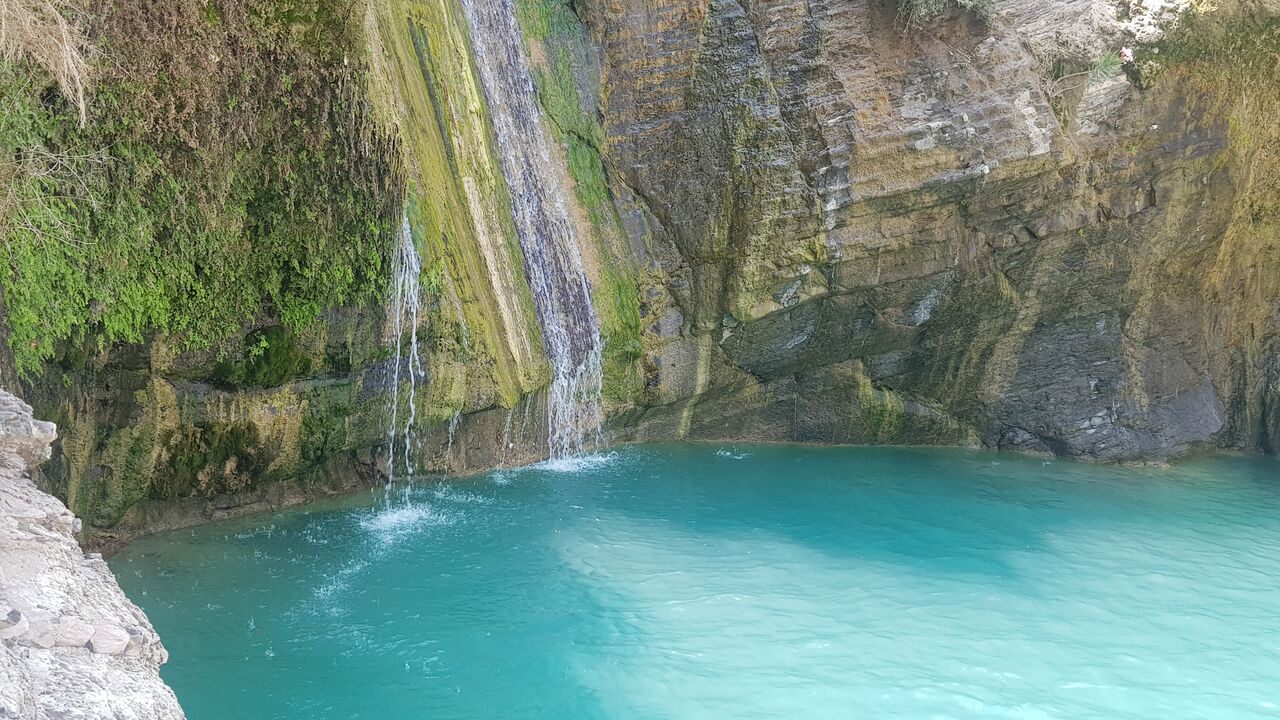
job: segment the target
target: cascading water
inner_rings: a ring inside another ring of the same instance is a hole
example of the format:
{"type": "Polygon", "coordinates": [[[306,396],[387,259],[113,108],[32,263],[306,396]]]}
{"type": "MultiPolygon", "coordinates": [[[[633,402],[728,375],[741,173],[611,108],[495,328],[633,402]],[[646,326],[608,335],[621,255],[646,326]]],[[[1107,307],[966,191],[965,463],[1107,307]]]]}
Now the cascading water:
{"type": "Polygon", "coordinates": [[[417,334],[420,314],[421,292],[420,284],[421,262],[413,239],[411,226],[406,215],[403,222],[396,253],[393,260],[392,284],[389,311],[391,315],[391,328],[394,335],[395,360],[392,372],[388,430],[388,490],[399,475],[411,482],[414,470],[413,456],[416,415],[416,391],[418,382],[424,380],[426,373],[421,359],[417,334]],[[407,388],[406,408],[402,419],[400,395],[407,388]],[[409,335],[408,349],[404,348],[404,336],[407,331],[409,335]],[[397,447],[402,448],[401,457],[397,458],[397,447]]]}
{"type": "Polygon", "coordinates": [[[598,444],[602,415],[602,341],[573,224],[564,202],[566,195],[540,115],[513,0],[463,0],[478,68],[495,131],[500,164],[509,187],[515,224],[524,256],[524,262],[553,375],[548,395],[548,441],[551,460],[560,460],[595,448],[598,444]]]}
{"type": "Polygon", "coordinates": [[[461,416],[461,411],[455,411],[448,424],[447,439],[444,462],[446,476],[450,472],[452,465],[454,443],[461,416]]]}

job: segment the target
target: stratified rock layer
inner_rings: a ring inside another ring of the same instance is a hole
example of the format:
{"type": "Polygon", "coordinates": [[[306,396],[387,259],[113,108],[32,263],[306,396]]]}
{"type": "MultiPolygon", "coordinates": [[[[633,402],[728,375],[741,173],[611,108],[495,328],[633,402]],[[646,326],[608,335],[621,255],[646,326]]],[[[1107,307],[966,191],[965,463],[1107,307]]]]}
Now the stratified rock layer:
{"type": "MultiPolygon", "coordinates": [[[[1274,121],[1255,108],[1276,108],[1274,60],[1261,62],[1253,84],[1222,82],[1213,63],[1171,65],[1155,83],[1137,82],[1137,66],[1109,75],[1089,71],[1104,54],[1148,37],[1157,19],[1121,12],[1127,3],[1080,0],[998,3],[991,23],[957,11],[932,26],[903,33],[892,4],[870,0],[589,0],[583,15],[602,51],[607,159],[618,196],[639,203],[650,260],[665,271],[674,306],[649,327],[651,406],[620,417],[614,426],[622,437],[920,443],[963,441],[1098,460],[1166,459],[1216,445],[1271,451],[1280,432],[1271,409],[1280,403],[1275,367],[1280,335],[1280,275],[1274,218],[1274,121]]],[[[1274,26],[1259,20],[1241,30],[1252,41],[1274,42],[1274,26]]]]}
{"type": "Polygon", "coordinates": [[[184,716],[171,690],[160,680],[159,669],[168,655],[144,613],[125,597],[104,561],[97,554],[84,554],[73,537],[80,523],[61,502],[35,488],[27,471],[47,458],[56,430],[53,424],[34,420],[29,406],[0,389],[0,717],[27,720],[175,720],[184,716]]]}

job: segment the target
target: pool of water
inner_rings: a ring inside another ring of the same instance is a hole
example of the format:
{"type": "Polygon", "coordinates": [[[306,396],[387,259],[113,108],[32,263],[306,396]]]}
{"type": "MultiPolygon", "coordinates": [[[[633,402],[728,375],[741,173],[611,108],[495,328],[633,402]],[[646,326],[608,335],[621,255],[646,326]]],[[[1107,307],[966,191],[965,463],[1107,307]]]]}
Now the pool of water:
{"type": "Polygon", "coordinates": [[[163,672],[193,720],[411,718],[484,720],[501,718],[686,719],[761,718],[1280,718],[1280,465],[1273,460],[1222,458],[1161,469],[1124,469],[944,450],[652,446],[559,468],[538,467],[421,487],[389,506],[375,495],[140,540],[111,563],[128,594],[148,612],[173,656],[163,672]]]}

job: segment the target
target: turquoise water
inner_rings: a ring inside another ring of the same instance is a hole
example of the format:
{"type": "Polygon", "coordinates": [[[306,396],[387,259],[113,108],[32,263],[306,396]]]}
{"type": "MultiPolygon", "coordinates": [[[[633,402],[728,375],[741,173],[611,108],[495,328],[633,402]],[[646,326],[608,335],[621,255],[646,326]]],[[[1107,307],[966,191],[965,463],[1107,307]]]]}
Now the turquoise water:
{"type": "Polygon", "coordinates": [[[193,720],[408,718],[703,719],[742,718],[1280,718],[1280,463],[1229,457],[1163,469],[1123,469],[939,450],[657,446],[627,449],[573,470],[533,468],[418,489],[411,505],[388,510],[371,497],[144,539],[111,562],[127,592],[148,612],[173,656],[164,673],[193,720]]]}

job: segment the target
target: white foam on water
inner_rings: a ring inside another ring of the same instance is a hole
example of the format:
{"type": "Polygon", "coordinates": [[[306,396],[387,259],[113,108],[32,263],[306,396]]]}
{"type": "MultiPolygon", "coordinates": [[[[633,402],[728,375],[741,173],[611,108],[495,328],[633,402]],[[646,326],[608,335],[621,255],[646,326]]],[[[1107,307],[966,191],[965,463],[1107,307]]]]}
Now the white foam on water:
{"type": "Polygon", "coordinates": [[[352,576],[358,573],[367,567],[367,561],[356,561],[348,564],[326,578],[324,582],[313,593],[314,599],[321,601],[327,601],[347,587],[352,576]]]}
{"type": "Polygon", "coordinates": [[[552,459],[530,466],[531,468],[560,473],[567,473],[580,472],[612,464],[618,458],[617,453],[599,453],[552,459]]]}
{"type": "Polygon", "coordinates": [[[245,540],[263,537],[271,538],[277,530],[275,524],[270,524],[259,528],[234,534],[234,538],[238,540],[245,540]]]}
{"type": "Polygon", "coordinates": [[[399,542],[426,528],[453,525],[459,518],[461,514],[441,510],[424,503],[413,503],[407,497],[403,505],[385,505],[359,518],[359,527],[368,533],[373,543],[371,547],[365,548],[358,558],[350,561],[326,577],[313,593],[310,602],[304,603],[302,610],[314,614],[320,614],[337,617],[347,612],[338,600],[338,596],[350,587],[353,579],[373,563],[380,561],[391,548],[399,542]]]}
{"type": "Polygon", "coordinates": [[[433,497],[439,501],[444,502],[473,504],[488,505],[493,503],[493,498],[483,495],[450,487],[442,483],[436,486],[432,492],[433,497]]]}
{"type": "Polygon", "coordinates": [[[720,448],[715,453],[716,456],[723,458],[734,460],[744,460],[751,457],[751,453],[737,451],[736,448],[720,448]]]}
{"type": "Polygon", "coordinates": [[[361,520],[361,527],[379,539],[385,541],[392,541],[405,534],[424,527],[451,525],[457,520],[456,515],[435,508],[426,504],[407,504],[397,506],[387,507],[361,520]]]}

